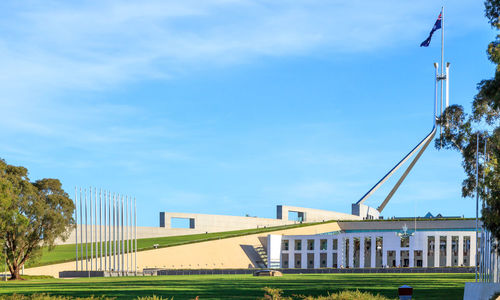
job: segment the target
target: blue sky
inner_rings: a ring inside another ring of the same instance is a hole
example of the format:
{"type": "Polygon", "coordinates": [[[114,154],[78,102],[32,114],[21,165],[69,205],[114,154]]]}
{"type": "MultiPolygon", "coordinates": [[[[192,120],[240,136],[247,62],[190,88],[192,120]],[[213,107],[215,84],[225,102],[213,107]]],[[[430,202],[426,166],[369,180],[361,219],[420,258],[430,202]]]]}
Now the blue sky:
{"type": "MultiPolygon", "coordinates": [[[[274,1],[209,0],[205,1],[3,1],[0,5],[0,54],[0,156],[11,164],[27,166],[32,180],[47,177],[58,177],[71,195],[75,186],[92,186],[138,197],[139,225],[158,226],[158,211],[191,212],[275,217],[275,205],[282,204],[350,212],[350,204],[356,201],[431,130],[433,106],[433,62],[440,59],[439,30],[428,48],[419,47],[434,24],[441,5],[445,5],[446,60],[451,62],[451,102],[469,108],[479,80],[493,76],[494,67],[486,58],[485,49],[496,33],[484,19],[482,1],[348,1],[274,1]]],[[[450,215],[474,216],[474,201],[460,197],[461,183],[464,177],[459,153],[429,148],[382,214],[387,217],[422,215],[428,211],[450,215]]],[[[398,178],[393,178],[366,203],[377,207],[398,178]]]]}

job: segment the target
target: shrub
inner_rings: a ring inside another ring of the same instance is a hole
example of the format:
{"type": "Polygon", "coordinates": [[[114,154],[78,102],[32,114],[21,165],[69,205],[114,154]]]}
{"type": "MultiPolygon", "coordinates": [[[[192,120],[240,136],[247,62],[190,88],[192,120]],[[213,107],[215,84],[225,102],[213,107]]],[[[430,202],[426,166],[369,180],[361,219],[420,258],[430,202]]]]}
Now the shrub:
{"type": "Polygon", "coordinates": [[[305,297],[302,299],[309,300],[390,300],[390,299],[384,296],[378,295],[380,294],[374,295],[373,294],[366,292],[362,292],[358,290],[354,291],[344,291],[326,296],[310,297],[312,296],[305,297]]]}
{"type": "MultiPolygon", "coordinates": [[[[138,297],[137,300],[169,300],[168,298],[164,298],[160,296],[152,295],[153,296],[138,297]]],[[[199,297],[195,298],[198,299],[198,298],[199,297]]],[[[170,299],[173,300],[173,298],[170,299]]]]}
{"type": "MultiPolygon", "coordinates": [[[[318,297],[298,295],[294,297],[299,299],[310,300],[391,300],[378,294],[376,295],[366,292],[357,291],[343,291],[338,293],[332,294],[325,296],[316,296],[318,297]]],[[[266,293],[262,299],[263,300],[292,300],[292,297],[283,297],[283,290],[279,289],[275,289],[267,287],[263,289],[266,293]]]]}

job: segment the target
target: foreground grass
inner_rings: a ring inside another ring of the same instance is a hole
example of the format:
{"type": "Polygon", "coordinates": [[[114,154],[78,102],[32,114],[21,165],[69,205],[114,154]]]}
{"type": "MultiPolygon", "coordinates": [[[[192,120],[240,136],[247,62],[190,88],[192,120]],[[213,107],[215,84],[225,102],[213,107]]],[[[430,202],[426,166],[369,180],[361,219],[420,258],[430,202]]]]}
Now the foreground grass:
{"type": "Polygon", "coordinates": [[[75,297],[98,296],[115,297],[119,299],[133,299],[140,297],[155,295],[166,298],[183,299],[192,299],[199,295],[201,299],[255,299],[262,298],[264,294],[263,287],[279,288],[284,291],[283,296],[304,295],[319,296],[346,290],[358,290],[375,294],[379,294],[391,299],[397,297],[397,287],[406,284],[414,287],[414,299],[424,299],[429,300],[436,299],[462,299],[465,282],[473,280],[473,274],[318,274],[290,275],[286,274],[282,277],[254,277],[250,275],[214,275],[180,276],[136,277],[81,279],[56,279],[30,280],[19,282],[0,283],[0,294],[24,294],[45,293],[56,295],[75,297]]]}
{"type": "MultiPolygon", "coordinates": [[[[253,234],[262,233],[279,230],[317,225],[323,223],[303,223],[305,224],[297,224],[281,226],[231,231],[214,233],[200,234],[154,238],[140,239],[137,240],[137,245],[138,251],[141,251],[154,249],[154,245],[157,244],[159,248],[167,247],[200,242],[235,237],[253,234]]],[[[41,259],[35,262],[28,262],[27,267],[34,267],[71,261],[75,260],[75,244],[68,244],[66,245],[60,245],[49,251],[48,248],[44,248],[41,259]]],[[[90,244],[88,244],[88,250],[90,254],[90,244]]],[[[324,223],[330,223],[336,221],[329,221],[324,223]]],[[[85,243],[83,246],[85,252],[85,243]]]]}

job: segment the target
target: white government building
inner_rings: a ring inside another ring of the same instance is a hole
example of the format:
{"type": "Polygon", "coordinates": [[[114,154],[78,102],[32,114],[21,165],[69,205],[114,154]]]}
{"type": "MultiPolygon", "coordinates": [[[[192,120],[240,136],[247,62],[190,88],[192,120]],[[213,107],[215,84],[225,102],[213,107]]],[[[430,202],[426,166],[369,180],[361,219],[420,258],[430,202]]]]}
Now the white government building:
{"type": "Polygon", "coordinates": [[[362,268],[385,267],[432,267],[475,266],[476,243],[475,220],[471,219],[434,219],[430,220],[420,219],[415,221],[411,220],[389,220],[342,222],[338,222],[340,230],[332,232],[313,235],[268,235],[268,266],[272,268],[297,268],[306,269],[329,268],[362,268]]]}

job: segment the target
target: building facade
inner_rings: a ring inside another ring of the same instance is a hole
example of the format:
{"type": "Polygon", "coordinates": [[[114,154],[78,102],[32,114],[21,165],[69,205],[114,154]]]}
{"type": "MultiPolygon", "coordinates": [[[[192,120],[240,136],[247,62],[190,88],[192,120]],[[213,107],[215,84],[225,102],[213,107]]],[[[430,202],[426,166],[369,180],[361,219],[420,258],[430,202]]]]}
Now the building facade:
{"type": "Polygon", "coordinates": [[[411,222],[397,221],[388,221],[338,222],[342,230],[314,235],[272,235],[268,237],[268,266],[274,268],[299,268],[303,269],[318,268],[353,268],[396,267],[431,267],[474,266],[476,261],[476,242],[475,221],[465,219],[461,220],[440,220],[411,222]],[[415,225],[410,230],[409,225],[415,225]]]}

